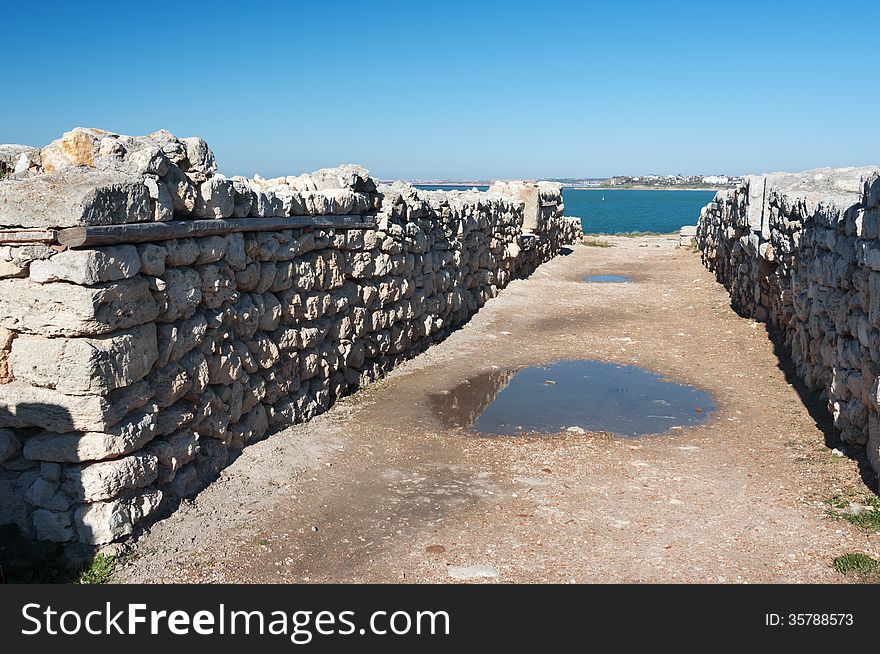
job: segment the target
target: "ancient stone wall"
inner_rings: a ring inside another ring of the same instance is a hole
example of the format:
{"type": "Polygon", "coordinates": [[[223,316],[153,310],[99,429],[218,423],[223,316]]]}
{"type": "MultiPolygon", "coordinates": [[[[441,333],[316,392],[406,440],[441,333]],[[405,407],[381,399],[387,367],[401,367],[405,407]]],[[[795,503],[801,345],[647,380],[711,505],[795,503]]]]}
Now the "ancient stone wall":
{"type": "Polygon", "coordinates": [[[696,240],[705,264],[730,291],[734,307],[743,314],[771,324],[782,337],[800,376],[809,387],[825,392],[836,427],[845,443],[867,447],[871,466],[880,473],[880,302],[880,174],[876,168],[853,168],[749,177],[740,188],[722,192],[701,212],[696,240]]]}
{"type": "Polygon", "coordinates": [[[460,326],[514,277],[526,274],[580,236],[580,222],[564,217],[559,186],[497,185],[484,192],[424,192],[402,183],[377,186],[364,169],[350,165],[295,177],[262,180],[218,175],[213,154],[202,139],[179,139],[164,131],[147,137],[125,137],[98,130],[76,129],[43,149],[7,147],[8,175],[0,183],[0,525],[14,522],[27,538],[98,545],[127,537],[144,518],[203,487],[249,442],[327,410],[336,399],[372,381],[460,326]],[[533,230],[523,230],[525,202],[518,196],[529,192],[537,197],[533,230]]]}

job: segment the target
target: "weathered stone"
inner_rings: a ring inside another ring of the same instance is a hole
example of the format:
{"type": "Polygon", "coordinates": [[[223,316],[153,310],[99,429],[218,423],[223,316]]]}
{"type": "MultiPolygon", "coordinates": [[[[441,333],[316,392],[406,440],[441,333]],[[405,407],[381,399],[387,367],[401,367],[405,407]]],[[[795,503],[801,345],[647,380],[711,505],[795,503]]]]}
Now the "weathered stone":
{"type": "Polygon", "coordinates": [[[15,333],[1,326],[0,327],[0,385],[8,383],[13,380],[9,358],[11,351],[13,341],[16,335],[15,333]]]}
{"type": "Polygon", "coordinates": [[[132,533],[136,525],[156,510],[160,504],[163,496],[162,491],[155,488],[146,492],[104,502],[96,502],[82,506],[75,511],[74,520],[80,542],[93,545],[106,544],[132,533]]]}
{"type": "Polygon", "coordinates": [[[868,175],[864,183],[863,194],[863,203],[870,208],[880,208],[880,172],[875,171],[868,175]]]}
{"type": "Polygon", "coordinates": [[[237,218],[247,217],[250,213],[255,200],[255,194],[245,179],[233,178],[232,180],[234,192],[234,201],[233,216],[237,218]]]}
{"type": "Polygon", "coordinates": [[[185,148],[186,156],[186,162],[188,166],[187,172],[194,180],[203,181],[216,170],[216,161],[213,153],[206,142],[202,139],[197,137],[189,137],[180,139],[185,148]]]}
{"type": "Polygon", "coordinates": [[[18,455],[21,450],[21,445],[19,440],[15,433],[9,429],[0,428],[0,464],[18,455]]]}
{"type": "Polygon", "coordinates": [[[149,322],[157,316],[158,308],[151,294],[146,279],[136,277],[131,279],[85,287],[67,284],[36,284],[26,280],[13,279],[0,280],[0,325],[10,330],[52,336],[68,336],[99,335],[149,322]]]}
{"type": "Polygon", "coordinates": [[[204,264],[216,262],[222,259],[226,255],[227,249],[227,240],[221,236],[208,236],[196,240],[199,250],[199,255],[195,263],[198,264],[204,264]]]}
{"type": "Polygon", "coordinates": [[[160,181],[156,175],[145,175],[144,182],[148,190],[151,202],[152,216],[152,220],[159,222],[172,220],[174,217],[174,201],[168,188],[164,183],[160,181]]]}
{"type": "Polygon", "coordinates": [[[41,476],[29,487],[25,494],[25,499],[29,504],[54,511],[67,511],[73,502],[64,493],[59,491],[59,485],[57,481],[52,482],[45,479],[41,476]]]}
{"type": "Polygon", "coordinates": [[[72,431],[106,431],[121,420],[129,411],[142,407],[151,397],[150,389],[141,382],[114,392],[107,396],[90,395],[80,396],[67,395],[52,389],[36,387],[16,380],[3,386],[0,395],[0,427],[13,427],[18,428],[36,426],[50,431],[62,433],[72,431]]]}
{"type": "Polygon", "coordinates": [[[166,259],[168,252],[164,246],[156,244],[145,244],[137,247],[141,265],[141,273],[152,276],[162,276],[165,271],[166,259]]]}
{"type": "Polygon", "coordinates": [[[166,262],[167,266],[187,266],[193,264],[199,256],[200,252],[196,239],[191,238],[169,240],[163,244],[168,251],[166,262]]]}
{"type": "Polygon", "coordinates": [[[22,335],[14,340],[10,360],[14,378],[39,386],[55,389],[68,394],[106,394],[117,388],[129,385],[143,378],[152,368],[158,358],[155,324],[148,324],[100,338],[45,338],[40,336],[22,335]]]}
{"type": "Polygon", "coordinates": [[[167,298],[168,304],[159,318],[163,322],[171,322],[191,317],[203,299],[201,290],[202,280],[198,272],[191,269],[167,269],[163,279],[166,285],[165,291],[167,298]]]}
{"type": "Polygon", "coordinates": [[[88,285],[131,278],[139,272],[141,264],[136,247],[128,245],[86,250],[67,250],[47,259],[33,261],[30,267],[30,280],[41,283],[60,281],[68,281],[77,284],[88,285]]]}
{"type": "Polygon", "coordinates": [[[64,471],[62,487],[72,497],[81,501],[92,502],[109,499],[115,497],[124,490],[142,488],[153,482],[157,475],[157,459],[153,456],[136,453],[122,458],[68,468],[64,471]]]}
{"type": "Polygon", "coordinates": [[[211,177],[199,186],[196,202],[193,211],[194,216],[207,219],[216,218],[227,218],[232,216],[234,208],[234,192],[232,182],[228,180],[216,177],[211,177]]]}
{"type": "Polygon", "coordinates": [[[61,228],[85,225],[101,225],[149,221],[154,218],[149,193],[142,177],[92,169],[75,168],[56,173],[20,178],[0,179],[0,227],[61,228]]]}
{"type": "Polygon", "coordinates": [[[122,422],[109,428],[107,432],[87,432],[59,433],[47,432],[31,437],[25,441],[23,453],[26,459],[54,462],[77,462],[97,461],[119,457],[137,451],[156,436],[156,414],[141,412],[127,418],[122,422]]]}
{"type": "Polygon", "coordinates": [[[88,128],[75,128],[69,132],[65,132],[61,138],[54,141],[40,151],[40,163],[43,170],[47,173],[52,173],[66,168],[79,167],[93,167],[100,142],[112,133],[102,130],[88,128]]]}
{"type": "Polygon", "coordinates": [[[172,363],[153,373],[150,377],[149,381],[152,387],[156,389],[156,394],[152,400],[161,408],[168,407],[186,395],[192,387],[192,380],[188,371],[181,365],[177,363],[172,363]]]}
{"type": "Polygon", "coordinates": [[[54,542],[66,542],[74,539],[74,534],[71,522],[70,515],[65,511],[61,512],[44,509],[37,509],[33,514],[33,520],[36,538],[39,540],[46,540],[54,542]]]}
{"type": "Polygon", "coordinates": [[[203,315],[199,314],[178,324],[169,325],[163,324],[158,325],[157,337],[159,354],[158,365],[163,367],[169,363],[177,361],[193,349],[199,347],[203,341],[208,328],[207,321],[203,315]]]}
{"type": "Polygon", "coordinates": [[[187,176],[175,165],[169,165],[167,171],[163,178],[163,182],[170,196],[174,213],[178,214],[182,217],[190,214],[196,206],[198,192],[187,176]]]}

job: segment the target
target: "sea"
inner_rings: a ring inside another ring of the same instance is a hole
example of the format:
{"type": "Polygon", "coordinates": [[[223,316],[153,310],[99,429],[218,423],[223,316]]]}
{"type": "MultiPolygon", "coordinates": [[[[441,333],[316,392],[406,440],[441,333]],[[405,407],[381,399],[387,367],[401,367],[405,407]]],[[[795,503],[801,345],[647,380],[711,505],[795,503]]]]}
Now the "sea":
{"type": "MultiPolygon", "coordinates": [[[[576,189],[565,188],[563,194],[565,215],[580,217],[584,233],[591,234],[615,234],[640,232],[675,233],[683,226],[696,224],[702,208],[713,199],[716,191],[694,190],[622,190],[576,189]]],[[[473,188],[486,191],[487,186],[417,186],[427,190],[467,190],[473,188]]]]}

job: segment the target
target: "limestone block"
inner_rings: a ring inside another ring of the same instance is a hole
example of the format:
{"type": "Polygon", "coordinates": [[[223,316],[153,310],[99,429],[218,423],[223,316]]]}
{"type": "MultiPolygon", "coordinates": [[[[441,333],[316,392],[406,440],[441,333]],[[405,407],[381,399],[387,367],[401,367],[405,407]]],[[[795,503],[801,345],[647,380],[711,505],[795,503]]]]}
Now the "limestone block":
{"type": "Polygon", "coordinates": [[[43,170],[47,173],[52,173],[66,168],[79,167],[94,167],[100,144],[105,137],[114,136],[109,132],[97,129],[77,127],[70,131],[64,133],[61,138],[52,142],[40,151],[40,163],[43,170]]]}
{"type": "Polygon", "coordinates": [[[195,179],[202,181],[216,170],[216,161],[213,153],[206,142],[202,139],[198,137],[187,137],[179,140],[184,146],[186,154],[186,162],[188,165],[187,173],[195,179]]]}
{"type": "Polygon", "coordinates": [[[862,203],[869,208],[880,208],[880,172],[875,171],[867,177],[864,183],[862,203]]]}
{"type": "Polygon", "coordinates": [[[1,326],[0,327],[0,385],[5,384],[13,380],[9,359],[9,355],[11,351],[12,343],[15,337],[15,333],[1,326]]]}
{"type": "Polygon", "coordinates": [[[14,431],[10,429],[0,428],[0,464],[17,456],[21,450],[21,445],[19,440],[14,431]]]}
{"type": "Polygon", "coordinates": [[[159,180],[158,176],[153,174],[148,174],[144,176],[144,182],[148,190],[151,203],[152,216],[152,220],[159,222],[172,220],[174,216],[173,200],[167,186],[159,180]]]}
{"type": "Polygon", "coordinates": [[[57,481],[51,481],[44,479],[42,476],[33,482],[25,494],[25,500],[31,505],[54,511],[67,511],[70,507],[72,503],[69,497],[59,490],[59,485],[57,481]]]}
{"type": "Polygon", "coordinates": [[[156,480],[158,462],[155,456],[140,453],[136,453],[126,457],[67,468],[63,473],[62,488],[72,497],[81,501],[92,502],[114,498],[124,490],[142,488],[156,480]]]}
{"type": "Polygon", "coordinates": [[[142,274],[159,277],[164,274],[166,264],[167,250],[164,246],[155,244],[145,244],[137,247],[137,251],[140,261],[140,270],[142,274]]]}
{"type": "Polygon", "coordinates": [[[155,324],[148,324],[99,338],[45,338],[41,336],[21,335],[13,341],[10,359],[13,374],[16,379],[38,386],[55,389],[68,394],[106,394],[115,389],[129,385],[143,378],[153,367],[158,357],[155,324]]]}
{"type": "Polygon", "coordinates": [[[53,511],[45,509],[36,509],[33,514],[33,522],[35,531],[35,535],[38,540],[46,540],[54,542],[66,542],[74,539],[74,534],[69,513],[66,511],[53,511]]]}
{"type": "Polygon", "coordinates": [[[28,438],[25,442],[23,453],[26,459],[62,463],[77,463],[115,458],[138,450],[155,437],[157,428],[157,414],[149,412],[138,412],[110,428],[105,432],[83,432],[63,433],[45,432],[28,438]]]}
{"type": "Polygon", "coordinates": [[[255,194],[246,180],[242,178],[232,178],[234,194],[234,199],[233,216],[237,218],[242,218],[250,215],[251,209],[255,201],[255,194]]]}
{"type": "Polygon", "coordinates": [[[61,228],[88,225],[101,225],[149,221],[153,219],[151,200],[142,176],[80,168],[74,168],[55,173],[19,178],[0,179],[0,227],[61,228]]]}
{"type": "Polygon", "coordinates": [[[233,233],[226,235],[225,261],[235,272],[243,271],[247,267],[248,259],[244,249],[244,239],[242,233],[233,233]]]}
{"type": "Polygon", "coordinates": [[[93,545],[106,544],[132,533],[135,525],[154,512],[161,502],[163,495],[159,489],[152,489],[146,492],[105,502],[98,502],[82,506],[74,513],[74,521],[80,542],[93,545]]]}
{"type": "Polygon", "coordinates": [[[181,239],[173,239],[165,242],[164,245],[168,252],[166,260],[166,265],[171,266],[188,266],[193,264],[199,257],[200,251],[197,241],[193,238],[185,238],[181,239]]]}
{"type": "Polygon", "coordinates": [[[282,314],[282,306],[276,295],[272,293],[267,293],[263,296],[264,306],[264,310],[259,320],[258,329],[265,331],[274,331],[277,327],[280,321],[282,314]]]}
{"type": "Polygon", "coordinates": [[[226,385],[231,384],[242,379],[245,372],[243,368],[242,360],[239,352],[229,345],[224,345],[218,354],[211,355],[206,357],[209,371],[209,380],[211,384],[222,384],[226,385]]]}
{"type": "Polygon", "coordinates": [[[221,236],[215,235],[196,239],[199,250],[199,255],[195,263],[200,264],[212,263],[221,260],[225,255],[227,251],[227,240],[221,236]]]}
{"type": "Polygon", "coordinates": [[[37,387],[18,381],[13,381],[3,386],[0,395],[0,426],[21,428],[35,426],[54,432],[93,431],[105,432],[131,410],[142,407],[151,397],[151,390],[141,382],[106,396],[93,395],[71,396],[52,389],[37,387]]]}
{"type": "Polygon", "coordinates": [[[173,211],[181,217],[188,215],[192,212],[196,205],[197,195],[197,191],[195,187],[177,165],[169,165],[163,178],[163,182],[171,198],[173,211]]]}
{"type": "Polygon", "coordinates": [[[105,334],[120,329],[124,329],[152,321],[159,312],[145,278],[136,277],[131,279],[105,283],[90,287],[60,283],[38,284],[22,279],[10,279],[0,280],[0,325],[10,330],[49,336],[84,336],[105,334]]]}
{"type": "Polygon", "coordinates": [[[153,401],[161,408],[169,407],[187,394],[192,387],[192,379],[188,371],[178,363],[171,363],[150,375],[149,383],[156,391],[153,401]]]}
{"type": "Polygon", "coordinates": [[[242,419],[235,424],[230,426],[229,429],[232,434],[232,446],[237,447],[242,447],[249,442],[262,437],[267,432],[269,425],[268,415],[263,404],[258,404],[246,414],[242,419]]]}
{"type": "Polygon", "coordinates": [[[264,369],[272,368],[280,359],[280,353],[277,345],[264,332],[258,332],[255,336],[253,341],[249,341],[247,345],[249,351],[254,357],[260,367],[264,369]]]}
{"type": "MultiPolygon", "coordinates": [[[[239,291],[248,292],[254,290],[260,281],[261,269],[260,263],[252,261],[241,271],[236,271],[235,276],[236,285],[239,291]]],[[[271,286],[271,281],[269,285],[271,286]]]]}
{"type": "Polygon", "coordinates": [[[176,403],[170,407],[162,410],[158,415],[156,426],[156,432],[157,436],[165,436],[192,422],[195,417],[195,411],[194,406],[190,401],[183,400],[176,403]]]}
{"type": "Polygon", "coordinates": [[[160,485],[170,483],[179,469],[195,457],[199,449],[199,435],[190,429],[183,429],[169,436],[165,439],[151,443],[145,451],[156,456],[160,467],[159,478],[160,485]]]}
{"type": "Polygon", "coordinates": [[[239,297],[235,284],[234,272],[229,265],[222,262],[217,264],[209,264],[200,266],[196,269],[201,280],[202,304],[209,309],[219,309],[225,302],[236,303],[239,297]]]}
{"type": "Polygon", "coordinates": [[[193,213],[196,217],[205,219],[220,218],[228,218],[232,216],[234,208],[234,193],[232,181],[216,177],[212,177],[200,184],[193,213]]]}
{"type": "Polygon", "coordinates": [[[202,301],[202,280],[197,270],[181,268],[171,268],[166,270],[165,274],[162,278],[166,285],[165,294],[167,305],[157,320],[161,322],[171,322],[191,317],[195,313],[196,309],[202,301]]]}
{"type": "Polygon", "coordinates": [[[200,346],[204,340],[208,327],[206,318],[201,313],[178,324],[158,324],[157,329],[158,355],[158,366],[163,367],[169,363],[178,361],[190,351],[200,346]]]}

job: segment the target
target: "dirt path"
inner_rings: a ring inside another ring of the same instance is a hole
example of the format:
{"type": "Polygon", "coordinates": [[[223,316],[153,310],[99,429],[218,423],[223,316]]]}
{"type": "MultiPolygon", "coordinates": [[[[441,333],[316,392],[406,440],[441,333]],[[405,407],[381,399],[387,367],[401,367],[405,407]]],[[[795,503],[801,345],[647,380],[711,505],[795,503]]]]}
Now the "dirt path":
{"type": "Polygon", "coordinates": [[[787,383],[763,326],[735,315],[726,294],[693,254],[668,237],[610,238],[614,248],[576,246],[573,253],[544,265],[529,279],[514,282],[464,328],[373,387],[336,405],[329,413],[248,448],[220,480],[138,542],[133,560],[116,574],[118,581],[327,582],[449,582],[461,577],[492,582],[846,582],[830,565],[835,556],[855,550],[878,556],[880,537],[827,516],[825,500],[842,493],[865,493],[857,461],[834,455],[796,390],[787,383]],[[640,365],[712,392],[717,410],[704,425],[637,440],[574,434],[538,439],[482,438],[442,425],[431,398],[487,371],[568,358],[586,358],[640,365]],[[578,281],[585,274],[632,275],[631,284],[589,284],[578,281]]]}

